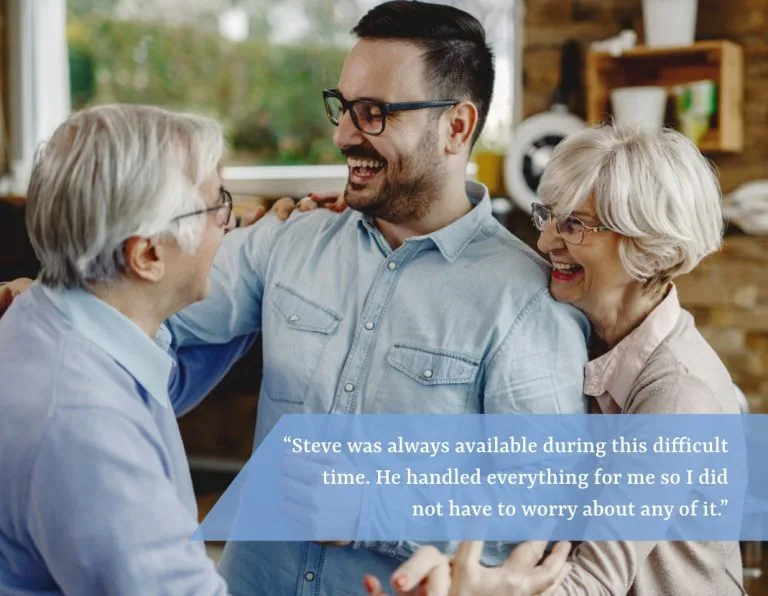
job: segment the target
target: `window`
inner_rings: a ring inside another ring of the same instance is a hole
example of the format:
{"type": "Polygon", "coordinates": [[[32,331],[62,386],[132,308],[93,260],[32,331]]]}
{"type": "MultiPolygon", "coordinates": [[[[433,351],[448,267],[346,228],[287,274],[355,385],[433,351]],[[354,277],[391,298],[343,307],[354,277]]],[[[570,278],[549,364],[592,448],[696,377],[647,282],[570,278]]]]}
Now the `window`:
{"type": "Polygon", "coordinates": [[[10,174],[0,181],[0,194],[25,195],[30,165],[36,147],[69,112],[69,86],[65,35],[66,11],[65,0],[2,0],[7,21],[4,25],[7,33],[8,69],[7,89],[8,97],[8,110],[6,138],[10,174]]]}
{"type": "MultiPolygon", "coordinates": [[[[309,177],[309,188],[323,190],[323,183],[338,188],[338,178],[346,179],[342,156],[332,144],[332,127],[325,117],[320,90],[335,85],[345,56],[355,39],[348,32],[376,0],[225,0],[8,0],[20,6],[56,5],[61,13],[66,4],[66,48],[70,87],[69,97],[50,113],[108,102],[138,102],[205,113],[222,122],[231,148],[226,176],[235,182],[235,192],[271,191],[251,183],[255,178],[279,180],[309,177]],[[319,168],[277,168],[273,166],[326,165],[319,168]]],[[[452,3],[478,16],[484,22],[497,54],[498,87],[481,145],[505,146],[514,119],[515,59],[516,2],[508,0],[456,0],[452,3]]],[[[46,41],[34,33],[33,46],[46,46],[46,41]]],[[[40,140],[40,129],[34,128],[30,139],[40,140]]],[[[28,20],[42,23],[42,13],[28,20]]],[[[53,20],[47,30],[63,23],[53,20]]],[[[29,93],[44,93],[44,86],[29,93]]]]}

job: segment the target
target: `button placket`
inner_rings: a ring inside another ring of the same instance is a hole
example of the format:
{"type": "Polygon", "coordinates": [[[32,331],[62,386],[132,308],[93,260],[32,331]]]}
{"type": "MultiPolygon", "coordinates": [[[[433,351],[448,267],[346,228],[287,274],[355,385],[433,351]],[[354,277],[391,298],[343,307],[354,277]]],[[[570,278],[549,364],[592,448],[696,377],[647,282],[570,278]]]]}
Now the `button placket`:
{"type": "Polygon", "coordinates": [[[321,575],[323,571],[324,561],[323,553],[326,547],[310,541],[303,546],[305,558],[305,563],[302,568],[301,577],[304,581],[297,585],[296,596],[313,596],[317,594],[321,588],[321,575]]]}
{"type": "MultiPolygon", "coordinates": [[[[359,331],[354,339],[345,364],[340,375],[340,379],[347,379],[337,392],[330,413],[351,413],[356,411],[358,395],[365,390],[361,373],[368,370],[373,352],[371,347],[378,334],[359,331]]],[[[377,328],[375,321],[380,321],[389,304],[386,299],[390,293],[392,286],[399,276],[389,274],[399,272],[400,266],[405,262],[417,251],[417,247],[405,244],[388,256],[383,265],[386,269],[380,269],[375,278],[361,311],[362,329],[370,332],[377,328]]]]}

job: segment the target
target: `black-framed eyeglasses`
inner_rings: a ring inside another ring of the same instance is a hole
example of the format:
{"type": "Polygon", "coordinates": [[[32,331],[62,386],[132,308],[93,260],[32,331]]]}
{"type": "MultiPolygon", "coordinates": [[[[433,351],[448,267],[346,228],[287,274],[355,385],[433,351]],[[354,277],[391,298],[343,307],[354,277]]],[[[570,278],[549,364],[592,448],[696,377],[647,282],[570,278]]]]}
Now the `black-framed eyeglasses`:
{"type": "Polygon", "coordinates": [[[550,208],[542,203],[533,202],[532,205],[532,217],[534,225],[539,231],[543,231],[550,222],[554,221],[559,236],[567,243],[577,245],[582,243],[586,234],[593,232],[611,231],[605,225],[589,226],[577,217],[572,215],[559,218],[555,218],[550,208]]]}
{"type": "Polygon", "coordinates": [[[345,99],[337,89],[324,89],[323,94],[325,109],[328,117],[332,124],[338,126],[343,114],[348,111],[356,128],[365,134],[373,136],[380,135],[385,129],[387,115],[393,112],[452,106],[461,102],[454,100],[440,100],[388,103],[365,99],[360,99],[349,101],[345,99]]]}
{"type": "Polygon", "coordinates": [[[233,201],[231,193],[222,186],[219,191],[220,200],[216,205],[208,208],[198,210],[175,217],[174,221],[185,218],[198,215],[205,214],[216,211],[216,220],[217,224],[223,226],[227,225],[230,219],[233,207],[233,201]]]}

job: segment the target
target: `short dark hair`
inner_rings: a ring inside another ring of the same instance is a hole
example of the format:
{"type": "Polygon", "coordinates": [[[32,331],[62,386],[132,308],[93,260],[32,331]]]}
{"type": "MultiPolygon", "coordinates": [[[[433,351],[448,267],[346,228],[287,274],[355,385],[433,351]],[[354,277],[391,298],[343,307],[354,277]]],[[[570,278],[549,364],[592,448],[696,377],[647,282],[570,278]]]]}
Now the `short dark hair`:
{"type": "Polygon", "coordinates": [[[471,101],[478,109],[478,122],[472,141],[473,146],[485,125],[492,97],[495,77],[493,52],[486,42],[485,29],[476,18],[464,11],[450,6],[413,0],[391,0],[372,8],[351,31],[360,39],[393,39],[411,42],[422,49],[426,69],[435,99],[458,99],[471,101]]]}

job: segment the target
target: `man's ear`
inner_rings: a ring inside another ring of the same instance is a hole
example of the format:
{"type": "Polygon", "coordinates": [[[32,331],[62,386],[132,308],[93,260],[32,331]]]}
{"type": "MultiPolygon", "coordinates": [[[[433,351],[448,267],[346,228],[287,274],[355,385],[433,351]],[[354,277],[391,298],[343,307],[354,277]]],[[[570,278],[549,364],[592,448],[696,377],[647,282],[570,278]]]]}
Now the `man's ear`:
{"type": "Polygon", "coordinates": [[[136,237],[131,237],[124,243],[123,252],[127,273],[139,279],[149,282],[159,282],[163,276],[168,252],[163,244],[156,239],[136,237]]]}
{"type": "Polygon", "coordinates": [[[446,149],[448,153],[453,154],[461,153],[464,149],[471,147],[472,139],[474,133],[477,126],[478,118],[478,112],[476,106],[470,102],[462,102],[450,110],[447,114],[449,118],[449,125],[448,136],[446,144],[446,149]]]}

